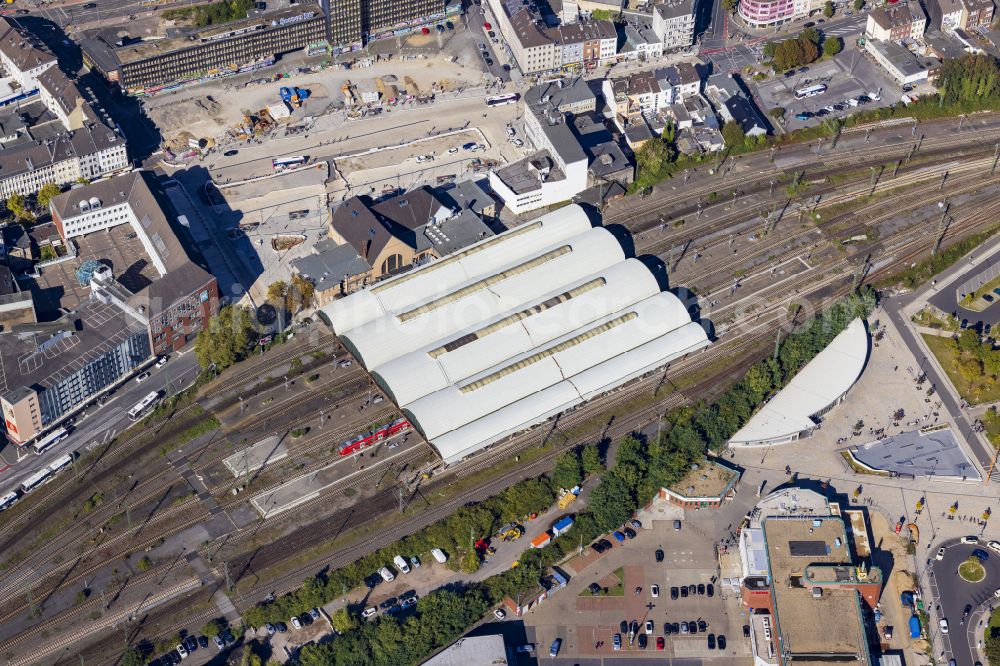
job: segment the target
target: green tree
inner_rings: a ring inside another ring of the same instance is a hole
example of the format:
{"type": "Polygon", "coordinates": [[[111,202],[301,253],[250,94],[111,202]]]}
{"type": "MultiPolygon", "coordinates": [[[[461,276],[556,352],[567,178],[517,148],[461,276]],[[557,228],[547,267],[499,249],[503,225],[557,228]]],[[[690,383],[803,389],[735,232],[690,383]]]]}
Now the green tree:
{"type": "Polygon", "coordinates": [[[267,301],[274,305],[283,307],[288,291],[288,284],[281,279],[270,284],[267,290],[267,301]]]}
{"type": "Polygon", "coordinates": [[[557,457],[551,477],[553,484],[556,488],[560,488],[569,489],[579,484],[582,480],[582,469],[580,459],[576,452],[571,450],[564,453],[557,457]]]}
{"type": "Polygon", "coordinates": [[[727,147],[736,148],[742,147],[746,136],[739,124],[735,121],[729,121],[723,126],[722,135],[725,143],[727,147]]]}
{"type": "Polygon", "coordinates": [[[252,322],[249,310],[238,306],[227,305],[215,316],[211,318],[204,330],[200,332],[195,342],[195,353],[201,367],[205,369],[215,364],[217,370],[220,371],[241,360],[249,353],[257,337],[252,322]]]}
{"type": "Polygon", "coordinates": [[[777,44],[774,42],[766,42],[763,47],[762,51],[764,56],[767,58],[774,58],[776,51],[777,44]]]}
{"type": "Polygon", "coordinates": [[[42,208],[47,210],[52,199],[53,198],[61,193],[61,189],[55,184],[50,182],[42,185],[37,194],[36,198],[38,205],[42,208]]]}
{"type": "Polygon", "coordinates": [[[843,48],[843,42],[839,37],[831,36],[825,39],[823,43],[823,54],[827,56],[834,56],[840,53],[843,48]]]}
{"type": "Polygon", "coordinates": [[[814,27],[808,27],[801,31],[797,40],[794,41],[805,42],[809,42],[817,46],[821,43],[822,37],[819,31],[814,27]]]}
{"type": "Polygon", "coordinates": [[[594,443],[585,445],[581,452],[581,461],[584,472],[588,475],[602,473],[605,469],[601,459],[600,452],[598,445],[594,443]]]}
{"type": "Polygon", "coordinates": [[[14,192],[6,199],[6,206],[15,216],[19,220],[26,223],[34,222],[36,218],[34,213],[28,208],[26,197],[18,192],[14,192]]]}
{"type": "Polygon", "coordinates": [[[635,508],[634,500],[626,483],[619,475],[608,474],[604,477],[599,486],[590,494],[589,505],[599,528],[604,532],[618,527],[630,517],[635,508]]]}
{"type": "Polygon", "coordinates": [[[315,288],[312,282],[298,274],[294,274],[287,288],[285,298],[285,307],[290,313],[295,313],[302,309],[311,307],[314,298],[315,288]]]}
{"type": "Polygon", "coordinates": [[[241,657],[240,666],[263,666],[262,658],[253,650],[250,647],[257,642],[255,640],[254,642],[246,646],[241,657]]]}
{"type": "Polygon", "coordinates": [[[146,662],[143,654],[136,646],[127,646],[124,651],[119,662],[120,666],[143,666],[146,662]]]}
{"type": "Polygon", "coordinates": [[[202,634],[211,638],[221,633],[223,626],[221,622],[216,619],[212,619],[202,626],[201,631],[202,634]]]}
{"type": "Polygon", "coordinates": [[[732,13],[736,11],[739,5],[739,0],[723,0],[723,4],[726,11],[732,13]]]}
{"type": "Polygon", "coordinates": [[[831,18],[834,14],[834,6],[832,0],[826,0],[823,9],[823,15],[827,18],[831,18]]]}
{"type": "Polygon", "coordinates": [[[865,0],[854,0],[853,5],[855,12],[859,12],[864,8],[865,4],[865,0]]]}
{"type": "Polygon", "coordinates": [[[786,111],[783,107],[773,107],[768,111],[768,115],[775,121],[779,121],[785,117],[786,111]]]}
{"type": "Polygon", "coordinates": [[[344,634],[355,629],[359,626],[359,622],[355,616],[349,612],[347,608],[342,608],[334,612],[331,618],[333,629],[339,634],[344,634]]]}
{"type": "Polygon", "coordinates": [[[670,163],[673,159],[673,154],[670,147],[663,139],[654,138],[645,142],[636,154],[636,162],[640,178],[656,178],[670,163]]]}
{"type": "Polygon", "coordinates": [[[971,355],[977,357],[980,355],[982,347],[978,334],[971,328],[963,329],[957,338],[957,349],[963,354],[971,355]]]}
{"type": "Polygon", "coordinates": [[[1000,666],[1000,630],[994,627],[988,625],[986,632],[984,643],[984,647],[990,666],[1000,666]]]}

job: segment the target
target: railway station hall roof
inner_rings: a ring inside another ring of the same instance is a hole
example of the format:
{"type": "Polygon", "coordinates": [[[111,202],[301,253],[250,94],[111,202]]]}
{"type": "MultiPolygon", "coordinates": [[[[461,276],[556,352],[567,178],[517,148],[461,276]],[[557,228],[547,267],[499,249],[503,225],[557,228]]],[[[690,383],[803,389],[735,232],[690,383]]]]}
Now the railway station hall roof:
{"type": "Polygon", "coordinates": [[[710,343],[702,326],[693,322],[684,304],[670,292],[661,292],[657,277],[639,259],[627,258],[619,241],[606,229],[592,226],[580,206],[570,205],[323,307],[321,314],[349,350],[364,364],[380,387],[402,408],[413,425],[434,445],[447,464],[458,461],[514,433],[524,430],[710,343]]]}

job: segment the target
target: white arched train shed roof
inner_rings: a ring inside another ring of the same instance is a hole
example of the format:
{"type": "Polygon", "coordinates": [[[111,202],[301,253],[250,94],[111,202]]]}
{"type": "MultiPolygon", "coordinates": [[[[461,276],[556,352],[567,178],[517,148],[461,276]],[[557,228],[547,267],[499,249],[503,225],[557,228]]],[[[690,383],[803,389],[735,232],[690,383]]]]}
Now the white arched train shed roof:
{"type": "Polygon", "coordinates": [[[519,309],[550,292],[554,286],[571,283],[624,260],[625,256],[620,243],[605,228],[592,228],[584,233],[565,240],[541,253],[522,257],[520,261],[502,270],[462,284],[429,300],[416,302],[408,309],[378,318],[355,327],[340,336],[341,340],[370,371],[389,361],[499,315],[519,309]]]}
{"type": "Polygon", "coordinates": [[[688,323],[666,335],[603,362],[571,378],[532,394],[433,439],[432,443],[447,464],[452,464],[510,435],[543,422],[550,417],[578,405],[583,402],[708,345],[709,341],[703,328],[695,323],[688,323]]]}
{"type": "MultiPolygon", "coordinates": [[[[545,345],[511,357],[501,364],[413,401],[406,408],[415,426],[434,444],[436,438],[520,400],[533,395],[638,348],[691,323],[685,307],[673,294],[663,292],[573,331],[545,345]]],[[[587,380],[587,393],[591,394],[601,386],[613,385],[617,378],[611,375],[612,365],[606,371],[587,380]]],[[[707,344],[707,337],[700,326],[694,325],[701,339],[707,344]]]]}
{"type": "Polygon", "coordinates": [[[421,348],[398,357],[379,366],[372,373],[376,382],[401,408],[419,398],[499,364],[515,355],[527,352],[585,325],[659,293],[659,286],[653,274],[637,259],[628,259],[553,291],[521,308],[473,325],[421,348]]]}
{"type": "Polygon", "coordinates": [[[501,271],[522,261],[524,257],[536,255],[553,246],[592,228],[591,222],[582,208],[576,204],[566,206],[498,235],[481,240],[457,252],[339,299],[321,308],[320,315],[339,335],[377,318],[407,310],[412,306],[453,290],[463,284],[501,271]]]}
{"type": "Polygon", "coordinates": [[[811,417],[822,413],[841,399],[860,377],[866,364],[870,346],[868,332],[864,321],[859,318],[852,321],[831,343],[800,370],[791,381],[758,411],[748,421],[729,441],[730,446],[761,446],[791,441],[798,438],[800,434],[815,429],[818,425],[811,417]]]}

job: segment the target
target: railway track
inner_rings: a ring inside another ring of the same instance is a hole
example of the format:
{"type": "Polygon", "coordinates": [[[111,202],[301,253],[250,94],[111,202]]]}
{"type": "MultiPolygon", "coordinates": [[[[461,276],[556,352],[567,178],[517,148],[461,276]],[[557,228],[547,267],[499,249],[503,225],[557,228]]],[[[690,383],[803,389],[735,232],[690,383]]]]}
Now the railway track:
{"type": "MultiPolygon", "coordinates": [[[[545,472],[551,460],[562,451],[555,446],[553,451],[532,463],[529,467],[507,472],[491,482],[489,488],[480,487],[454,498],[432,510],[399,525],[388,534],[370,537],[361,542],[335,551],[321,562],[315,562],[267,582],[266,588],[283,594],[298,587],[304,573],[311,573],[326,563],[333,567],[342,566],[379,545],[379,541],[392,541],[448,514],[462,504],[479,499],[485,494],[492,495],[519,479],[545,472]]],[[[998,203],[956,222],[948,236],[956,238],[991,221],[1000,207],[998,203]]],[[[755,328],[757,332],[731,338],[723,344],[728,344],[727,355],[732,355],[759,345],[771,332],[767,326],[773,319],[755,328]]],[[[895,263],[906,263],[926,251],[927,239],[911,237],[886,248],[889,253],[904,252],[895,263]]],[[[492,457],[474,461],[462,468],[466,475],[493,466],[498,457],[509,457],[510,450],[498,449],[492,457]]],[[[649,387],[644,385],[619,394],[609,405],[606,401],[594,407],[605,411],[630,399],[634,392],[645,390],[649,387]]],[[[631,419],[627,421],[622,420],[604,434],[616,436],[630,431],[641,422],[631,419]]],[[[255,589],[235,596],[241,607],[258,602],[264,594],[255,589]]],[[[182,626],[192,626],[216,616],[217,612],[209,611],[194,617],[186,616],[182,626]]],[[[832,291],[823,301],[832,302],[848,291],[849,287],[840,287],[832,291]]],[[[809,293],[825,289],[839,278],[833,277],[813,286],[809,293]]],[[[873,279],[889,271],[891,267],[887,266],[868,277],[873,279]]],[[[663,405],[667,408],[679,400],[675,393],[663,405]]],[[[715,384],[715,378],[707,378],[701,385],[715,384]]],[[[779,303],[768,308],[775,311],[785,307],[779,303]]],[[[534,441],[534,434],[528,433],[520,437],[534,441]]],[[[366,479],[358,479],[359,484],[366,479]]]]}

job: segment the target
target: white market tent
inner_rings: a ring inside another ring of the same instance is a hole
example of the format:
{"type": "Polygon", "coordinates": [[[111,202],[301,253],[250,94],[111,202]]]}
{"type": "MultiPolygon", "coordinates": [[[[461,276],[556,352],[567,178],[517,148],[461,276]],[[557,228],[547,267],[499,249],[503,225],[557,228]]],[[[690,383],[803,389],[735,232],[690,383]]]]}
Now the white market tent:
{"type": "Polygon", "coordinates": [[[657,279],[641,261],[626,258],[619,242],[604,228],[592,228],[581,207],[571,205],[323,307],[321,315],[415,426],[436,447],[446,463],[454,463],[511,434],[527,428],[709,344],[706,333],[674,295],[660,291],[657,279]]]}
{"type": "Polygon", "coordinates": [[[865,322],[859,318],[852,321],[831,343],[800,370],[793,379],[755,414],[729,441],[730,446],[760,446],[790,442],[815,429],[818,424],[813,418],[821,415],[839,402],[860,376],[866,364],[869,351],[869,337],[865,322]]]}

